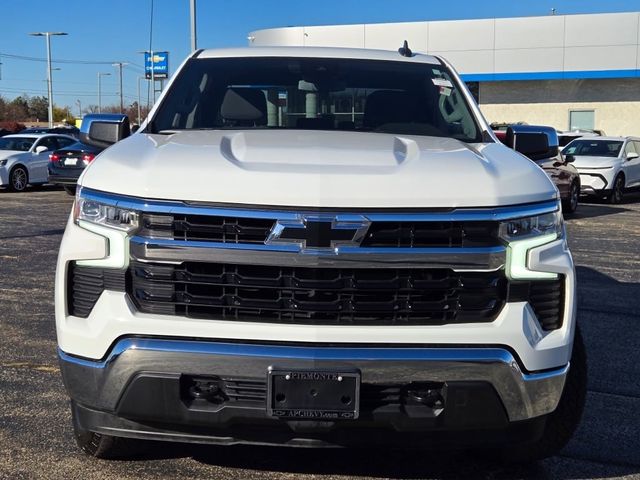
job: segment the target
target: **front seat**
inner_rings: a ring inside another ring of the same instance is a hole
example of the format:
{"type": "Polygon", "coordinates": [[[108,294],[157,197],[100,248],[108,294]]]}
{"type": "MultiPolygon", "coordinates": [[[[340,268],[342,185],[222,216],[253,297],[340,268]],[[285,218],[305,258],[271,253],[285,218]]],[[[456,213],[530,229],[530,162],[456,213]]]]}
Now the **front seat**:
{"type": "Polygon", "coordinates": [[[364,110],[363,127],[374,130],[385,124],[394,123],[409,123],[415,120],[416,105],[415,98],[410,97],[407,92],[403,91],[385,90],[377,90],[367,96],[364,110]]]}
{"type": "Polygon", "coordinates": [[[222,102],[220,112],[225,125],[237,127],[251,127],[267,125],[267,106],[265,94],[262,90],[244,87],[235,87],[227,89],[222,102]]]}

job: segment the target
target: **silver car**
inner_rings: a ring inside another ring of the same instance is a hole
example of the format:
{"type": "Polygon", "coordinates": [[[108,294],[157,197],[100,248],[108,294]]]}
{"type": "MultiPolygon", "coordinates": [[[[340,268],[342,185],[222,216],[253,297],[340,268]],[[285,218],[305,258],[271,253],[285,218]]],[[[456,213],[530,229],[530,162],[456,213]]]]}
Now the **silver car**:
{"type": "Polygon", "coordinates": [[[581,193],[587,195],[595,195],[606,198],[612,203],[620,203],[625,192],[631,189],[640,187],[640,138],[632,137],[593,137],[577,139],[568,144],[562,152],[565,157],[574,156],[574,165],[580,173],[581,193]]]}
{"type": "Polygon", "coordinates": [[[47,134],[15,134],[5,136],[0,138],[0,186],[8,186],[11,191],[24,191],[28,184],[34,185],[46,183],[48,179],[48,168],[49,154],[56,150],[70,145],[78,141],[69,135],[47,134]]]}

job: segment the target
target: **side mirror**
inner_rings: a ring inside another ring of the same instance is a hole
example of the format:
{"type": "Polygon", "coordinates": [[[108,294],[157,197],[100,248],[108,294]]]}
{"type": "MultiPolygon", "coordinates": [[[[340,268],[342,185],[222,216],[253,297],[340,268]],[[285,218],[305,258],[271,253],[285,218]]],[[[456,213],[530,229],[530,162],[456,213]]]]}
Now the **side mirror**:
{"type": "Polygon", "coordinates": [[[574,155],[569,154],[564,156],[564,159],[566,163],[571,163],[575,161],[575,159],[574,155]]]}
{"type": "Polygon", "coordinates": [[[554,128],[546,126],[520,125],[512,125],[508,127],[506,137],[506,145],[523,154],[532,160],[538,160],[556,157],[559,151],[559,144],[557,132],[554,128]]]}
{"type": "Polygon", "coordinates": [[[129,136],[131,132],[129,120],[126,115],[118,114],[92,114],[84,116],[80,131],[80,141],[85,144],[104,149],[117,142],[129,136]]]}
{"type": "Polygon", "coordinates": [[[40,145],[35,148],[35,153],[38,154],[48,151],[48,147],[44,145],[40,145]]]}
{"type": "Polygon", "coordinates": [[[626,156],[627,161],[628,160],[632,160],[637,158],[640,157],[640,155],[637,153],[633,152],[629,152],[626,156]]]}

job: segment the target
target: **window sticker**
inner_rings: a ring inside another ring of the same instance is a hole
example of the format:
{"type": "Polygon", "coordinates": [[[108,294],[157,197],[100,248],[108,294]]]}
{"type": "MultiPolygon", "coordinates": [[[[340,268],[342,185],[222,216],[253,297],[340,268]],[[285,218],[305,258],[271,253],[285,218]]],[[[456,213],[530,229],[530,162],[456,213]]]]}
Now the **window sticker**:
{"type": "Polygon", "coordinates": [[[433,78],[432,81],[435,86],[452,88],[453,87],[452,83],[448,80],[443,78],[433,78]]]}
{"type": "Polygon", "coordinates": [[[442,86],[441,87],[440,85],[439,90],[440,95],[447,96],[447,97],[450,96],[452,90],[453,89],[442,86]]]}

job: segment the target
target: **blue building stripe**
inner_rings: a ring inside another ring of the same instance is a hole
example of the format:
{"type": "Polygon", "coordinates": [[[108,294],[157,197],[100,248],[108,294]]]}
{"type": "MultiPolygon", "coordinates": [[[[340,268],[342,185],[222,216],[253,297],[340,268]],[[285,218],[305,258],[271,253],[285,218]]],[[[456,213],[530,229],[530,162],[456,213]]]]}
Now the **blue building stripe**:
{"type": "Polygon", "coordinates": [[[626,69],[624,70],[596,70],[574,71],[559,71],[537,72],[519,72],[479,73],[461,74],[462,79],[466,82],[508,81],[527,80],[551,80],[574,79],[596,79],[619,78],[640,78],[640,70],[634,69],[626,69]]]}

